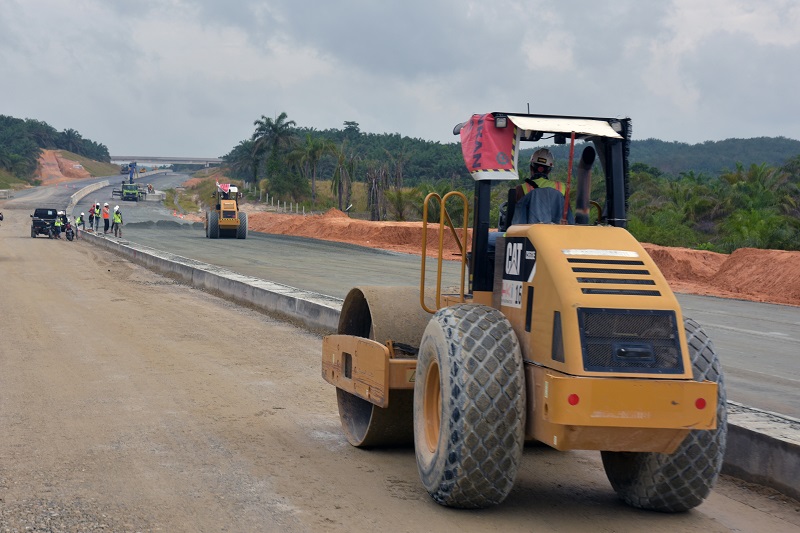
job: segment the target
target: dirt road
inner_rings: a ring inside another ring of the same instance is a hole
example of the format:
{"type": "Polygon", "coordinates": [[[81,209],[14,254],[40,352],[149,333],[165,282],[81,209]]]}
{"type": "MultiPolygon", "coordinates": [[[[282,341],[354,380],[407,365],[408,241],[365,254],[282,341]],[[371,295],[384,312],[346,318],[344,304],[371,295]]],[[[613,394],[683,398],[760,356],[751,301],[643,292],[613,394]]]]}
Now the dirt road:
{"type": "Polygon", "coordinates": [[[617,502],[595,453],[560,453],[541,447],[528,447],[515,489],[501,507],[477,512],[460,512],[439,507],[422,490],[411,450],[366,451],[350,448],[340,432],[333,390],[321,381],[319,367],[320,339],[304,331],[163,278],[84,243],[29,238],[27,211],[6,211],[0,235],[0,532],[13,531],[395,531],[493,530],[598,531],[797,531],[800,526],[800,504],[724,477],[708,501],[694,511],[677,516],[634,511],[617,502]]]}

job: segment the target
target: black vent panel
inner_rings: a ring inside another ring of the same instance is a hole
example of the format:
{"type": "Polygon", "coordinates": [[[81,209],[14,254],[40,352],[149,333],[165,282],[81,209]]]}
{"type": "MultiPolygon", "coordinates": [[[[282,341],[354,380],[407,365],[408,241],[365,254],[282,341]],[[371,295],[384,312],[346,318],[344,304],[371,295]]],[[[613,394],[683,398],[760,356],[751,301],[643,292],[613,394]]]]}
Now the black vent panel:
{"type": "Polygon", "coordinates": [[[618,372],[672,374],[680,374],[684,372],[675,312],[660,310],[636,310],[579,308],[578,314],[584,370],[596,372],[618,372]]]}
{"type": "Polygon", "coordinates": [[[607,295],[656,297],[661,296],[661,291],[657,289],[631,288],[635,285],[646,286],[655,286],[656,284],[649,270],[645,266],[643,261],[637,260],[593,259],[585,258],[567,258],[579,284],[583,294],[594,295],[607,295]],[[598,287],[598,285],[606,285],[606,287],[598,287]],[[607,287],[613,284],[617,287],[607,287]]]}

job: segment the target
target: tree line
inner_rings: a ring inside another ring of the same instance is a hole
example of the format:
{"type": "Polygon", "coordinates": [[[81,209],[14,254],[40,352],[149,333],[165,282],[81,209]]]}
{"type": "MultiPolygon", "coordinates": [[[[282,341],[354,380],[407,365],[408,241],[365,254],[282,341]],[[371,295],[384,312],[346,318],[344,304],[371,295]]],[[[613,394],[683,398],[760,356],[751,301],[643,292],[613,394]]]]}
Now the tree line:
{"type": "Polygon", "coordinates": [[[32,183],[38,164],[38,160],[42,149],[63,149],[91,159],[103,162],[110,163],[110,155],[106,146],[100,143],[82,137],[80,133],[73,129],[65,129],[60,132],[45,122],[32,119],[20,119],[0,114],[0,169],[4,170],[21,180],[32,183]]]}
{"type": "MultiPolygon", "coordinates": [[[[782,138],[733,139],[692,145],[649,139],[631,142],[629,228],[640,241],[726,252],[742,247],[800,250],[800,141],[782,138]]],[[[223,157],[230,176],[273,196],[301,204],[314,211],[334,206],[343,210],[353,202],[353,182],[362,182],[369,217],[373,220],[407,220],[420,218],[424,196],[430,192],[444,193],[457,188],[472,198],[473,183],[464,165],[459,143],[442,143],[388,133],[381,134],[363,133],[356,121],[345,121],[342,128],[320,130],[299,126],[284,113],[273,118],[262,116],[253,122],[254,132],[223,157]],[[317,195],[320,181],[330,188],[334,199],[331,205],[317,195]]],[[[72,128],[60,132],[43,122],[0,115],[0,169],[32,183],[41,149],[64,149],[105,163],[111,160],[106,146],[84,138],[72,128]]],[[[569,145],[550,146],[557,160],[554,178],[565,182],[569,145]]],[[[492,216],[496,218],[507,187],[496,187],[492,216]]],[[[520,151],[520,180],[527,174],[527,161],[533,148],[520,151]]],[[[602,198],[602,180],[595,180],[594,199],[602,198]]],[[[430,216],[438,218],[438,211],[432,208],[430,216]]]]}
{"type": "Polygon", "coordinates": [[[298,202],[306,202],[312,208],[319,208],[317,201],[317,185],[321,178],[331,185],[339,210],[351,204],[353,180],[364,181],[367,185],[369,210],[374,219],[383,219],[388,217],[388,194],[409,187],[421,186],[445,179],[457,186],[466,186],[471,180],[461,157],[460,146],[455,143],[445,144],[393,134],[369,134],[361,132],[357,122],[345,121],[342,129],[317,130],[298,126],[285,112],[273,118],[264,116],[254,121],[254,131],[251,137],[242,141],[223,157],[232,177],[250,184],[259,184],[272,195],[298,202]]]}
{"type": "MultiPolygon", "coordinates": [[[[782,138],[735,139],[691,145],[654,140],[632,141],[628,229],[641,241],[670,246],[679,246],[729,252],[740,247],[749,247],[800,250],[800,141],[782,138]]],[[[361,132],[357,122],[345,121],[341,129],[318,130],[299,126],[283,112],[274,118],[262,116],[254,122],[254,132],[223,157],[232,177],[268,190],[270,194],[317,209],[326,207],[318,203],[317,188],[321,179],[331,187],[337,208],[343,209],[351,203],[353,181],[364,182],[370,220],[420,219],[424,196],[430,192],[444,193],[457,188],[472,198],[473,182],[467,173],[458,142],[444,144],[392,134],[369,134],[361,132]]],[[[567,145],[551,146],[558,162],[553,179],[566,180],[567,145]]],[[[527,177],[527,161],[533,149],[520,151],[520,181],[527,177]]],[[[496,187],[492,215],[495,221],[506,187],[496,187]]],[[[595,180],[594,199],[602,198],[602,180],[595,180]]],[[[432,209],[430,216],[438,218],[438,210],[432,209]]]]}
{"type": "MultiPolygon", "coordinates": [[[[707,141],[696,144],[664,141],[652,138],[631,141],[630,150],[630,159],[632,163],[644,163],[659,170],[663,173],[677,176],[685,172],[696,172],[718,176],[726,172],[735,170],[737,163],[747,167],[764,163],[773,166],[783,165],[792,157],[800,153],[800,141],[783,137],[757,137],[759,138],[741,139],[734,138],[718,141],[707,141]]],[[[569,152],[569,144],[549,147],[558,160],[567,161],[569,152]]],[[[522,150],[520,158],[529,157],[533,149],[522,150]]]]}
{"type": "Polygon", "coordinates": [[[676,177],[665,174],[661,170],[643,163],[635,163],[631,166],[629,212],[629,230],[641,241],[670,246],[679,246],[729,253],[738,248],[747,247],[769,249],[800,250],[800,156],[795,156],[783,165],[751,164],[746,167],[741,163],[717,176],[690,171],[681,173],[676,177]]]}

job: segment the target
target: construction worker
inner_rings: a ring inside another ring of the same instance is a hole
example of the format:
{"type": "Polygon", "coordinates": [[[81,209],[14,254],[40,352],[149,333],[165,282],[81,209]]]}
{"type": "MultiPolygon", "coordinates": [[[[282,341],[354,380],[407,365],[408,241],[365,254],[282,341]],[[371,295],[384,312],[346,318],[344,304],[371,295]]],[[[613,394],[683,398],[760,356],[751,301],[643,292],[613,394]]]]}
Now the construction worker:
{"type": "Polygon", "coordinates": [[[75,234],[76,238],[80,238],[78,229],[82,227],[82,230],[85,231],[85,214],[82,212],[75,220],[75,234]]]}
{"type": "Polygon", "coordinates": [[[113,227],[114,236],[121,238],[122,234],[121,227],[123,222],[122,217],[119,206],[118,205],[114,207],[112,229],[113,227]]]}
{"type": "MultiPolygon", "coordinates": [[[[564,213],[565,202],[564,198],[563,183],[549,180],[549,175],[554,165],[554,158],[549,149],[541,148],[534,152],[531,158],[530,165],[531,176],[524,181],[528,191],[516,204],[511,224],[524,224],[547,223],[557,224],[561,223],[564,213]]],[[[574,225],[574,217],[571,209],[567,206],[566,222],[574,225]]]]}
{"type": "Polygon", "coordinates": [[[94,221],[94,211],[95,205],[93,204],[89,209],[89,231],[93,231],[94,221]]]}
{"type": "Polygon", "coordinates": [[[60,210],[57,214],[57,215],[53,224],[54,226],[55,233],[55,237],[59,239],[61,238],[61,230],[63,223],[60,210]]]}
{"type": "Polygon", "coordinates": [[[545,187],[552,187],[564,194],[564,188],[562,182],[552,181],[548,177],[554,166],[554,157],[550,150],[546,148],[540,148],[533,153],[530,160],[530,177],[525,180],[528,192],[534,188],[545,187]]]}
{"type": "Polygon", "coordinates": [[[96,234],[99,230],[99,223],[101,215],[101,209],[100,204],[96,202],[93,207],[94,211],[94,229],[96,234]]]}
{"type": "Polygon", "coordinates": [[[104,226],[104,234],[108,234],[110,225],[110,212],[108,203],[104,203],[102,210],[102,215],[104,226]]]}

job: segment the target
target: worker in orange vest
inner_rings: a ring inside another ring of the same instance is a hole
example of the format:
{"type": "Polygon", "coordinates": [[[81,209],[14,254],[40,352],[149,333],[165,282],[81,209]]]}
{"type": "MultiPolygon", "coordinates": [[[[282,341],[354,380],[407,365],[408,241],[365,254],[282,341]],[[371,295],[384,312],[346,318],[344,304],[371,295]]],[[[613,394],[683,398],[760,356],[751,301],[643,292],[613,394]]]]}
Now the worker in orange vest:
{"type": "Polygon", "coordinates": [[[104,234],[108,233],[110,225],[110,221],[109,219],[110,215],[109,208],[109,203],[104,203],[102,210],[102,214],[104,225],[104,234]]]}

